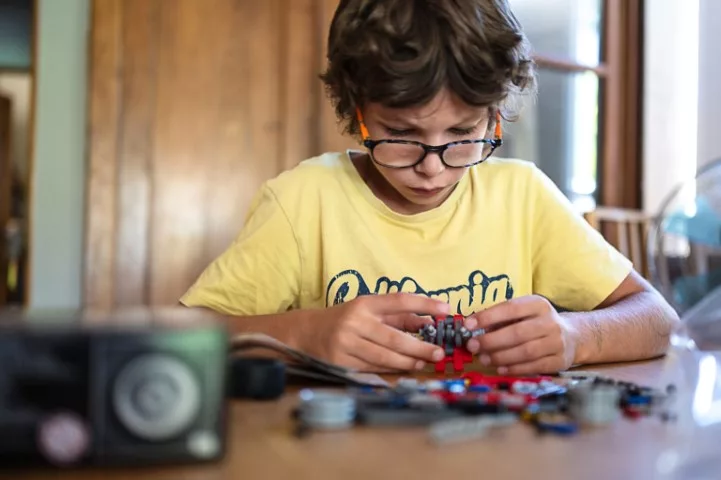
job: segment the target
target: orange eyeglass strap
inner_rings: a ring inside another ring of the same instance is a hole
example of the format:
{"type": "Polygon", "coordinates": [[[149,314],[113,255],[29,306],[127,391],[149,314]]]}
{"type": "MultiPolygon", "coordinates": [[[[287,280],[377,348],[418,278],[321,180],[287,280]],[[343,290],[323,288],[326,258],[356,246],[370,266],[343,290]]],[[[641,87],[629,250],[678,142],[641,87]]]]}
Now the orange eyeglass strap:
{"type": "Polygon", "coordinates": [[[502,127],[501,120],[502,120],[501,116],[500,111],[496,110],[496,122],[494,136],[496,140],[501,140],[502,138],[502,127]]]}
{"type": "Polygon", "coordinates": [[[364,122],[363,116],[359,107],[357,107],[356,110],[357,120],[358,118],[361,136],[363,141],[367,140],[370,136],[366,126],[364,122]]]}

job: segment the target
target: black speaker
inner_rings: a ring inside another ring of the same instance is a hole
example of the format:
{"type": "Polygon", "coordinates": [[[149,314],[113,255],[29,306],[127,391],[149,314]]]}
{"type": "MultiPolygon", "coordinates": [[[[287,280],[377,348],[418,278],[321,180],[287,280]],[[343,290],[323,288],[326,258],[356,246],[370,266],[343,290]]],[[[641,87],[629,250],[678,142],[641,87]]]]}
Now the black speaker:
{"type": "Polygon", "coordinates": [[[28,466],[117,466],[209,462],[219,460],[225,455],[227,412],[226,401],[228,334],[224,326],[215,316],[193,309],[128,309],[109,312],[0,313],[0,465],[14,468],[28,466]]]}

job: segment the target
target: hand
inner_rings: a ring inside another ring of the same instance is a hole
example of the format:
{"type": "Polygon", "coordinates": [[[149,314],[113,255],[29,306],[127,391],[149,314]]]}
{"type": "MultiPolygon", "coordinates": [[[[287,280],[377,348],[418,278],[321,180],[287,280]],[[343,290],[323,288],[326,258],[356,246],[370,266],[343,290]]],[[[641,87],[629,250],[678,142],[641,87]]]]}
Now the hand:
{"type": "Polygon", "coordinates": [[[363,371],[406,371],[424,368],[426,362],[440,361],[445,355],[440,347],[413,337],[404,331],[415,332],[425,324],[432,323],[432,319],[417,314],[438,315],[448,315],[449,304],[423,296],[406,293],[383,295],[372,295],[359,297],[347,303],[327,309],[311,323],[305,351],[338,365],[363,371]]]}
{"type": "Polygon", "coordinates": [[[523,375],[527,374],[554,373],[568,368],[573,364],[580,335],[573,325],[561,316],[546,298],[534,295],[522,297],[504,302],[472,315],[466,319],[465,326],[470,329],[485,328],[487,333],[469,340],[467,347],[472,353],[480,353],[480,360],[483,364],[498,367],[498,374],[523,375]]]}

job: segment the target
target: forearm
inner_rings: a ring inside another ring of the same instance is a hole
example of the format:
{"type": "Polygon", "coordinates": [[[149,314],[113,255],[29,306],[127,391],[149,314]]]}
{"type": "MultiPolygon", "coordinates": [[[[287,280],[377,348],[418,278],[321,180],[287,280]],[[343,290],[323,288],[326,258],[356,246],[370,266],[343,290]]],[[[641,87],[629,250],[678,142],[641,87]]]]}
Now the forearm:
{"type": "Polygon", "coordinates": [[[644,291],[630,295],[610,306],[590,312],[577,312],[560,314],[577,328],[579,337],[574,364],[586,364],[637,360],[651,358],[664,354],[667,349],[671,332],[678,320],[677,313],[654,291],[644,291]]]}
{"type": "Polygon", "coordinates": [[[293,310],[286,313],[252,316],[231,317],[227,319],[229,331],[233,335],[248,333],[261,333],[272,337],[292,348],[301,350],[306,347],[305,343],[311,328],[311,319],[320,313],[316,310],[293,310]]]}

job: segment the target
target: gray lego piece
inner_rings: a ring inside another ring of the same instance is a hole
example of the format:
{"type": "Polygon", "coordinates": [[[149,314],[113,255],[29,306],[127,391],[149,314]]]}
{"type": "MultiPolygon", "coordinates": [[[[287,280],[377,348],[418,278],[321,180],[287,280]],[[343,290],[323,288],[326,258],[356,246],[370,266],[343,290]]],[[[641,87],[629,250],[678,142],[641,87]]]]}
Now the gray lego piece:
{"type": "Polygon", "coordinates": [[[359,408],[357,415],[357,419],[359,423],[368,425],[379,426],[427,426],[439,421],[462,417],[463,413],[458,411],[446,409],[422,409],[422,410],[382,408],[359,408]]]}
{"type": "Polygon", "coordinates": [[[604,425],[614,422],[620,418],[621,413],[619,408],[620,392],[618,388],[608,385],[582,385],[569,390],[570,403],[569,408],[571,414],[573,418],[585,424],[594,425],[604,425]]]}
{"type": "Polygon", "coordinates": [[[519,420],[517,416],[513,414],[502,414],[500,415],[487,415],[445,420],[432,424],[429,429],[429,437],[434,444],[439,445],[455,443],[484,437],[489,428],[507,426],[517,423],[519,420]]]}

